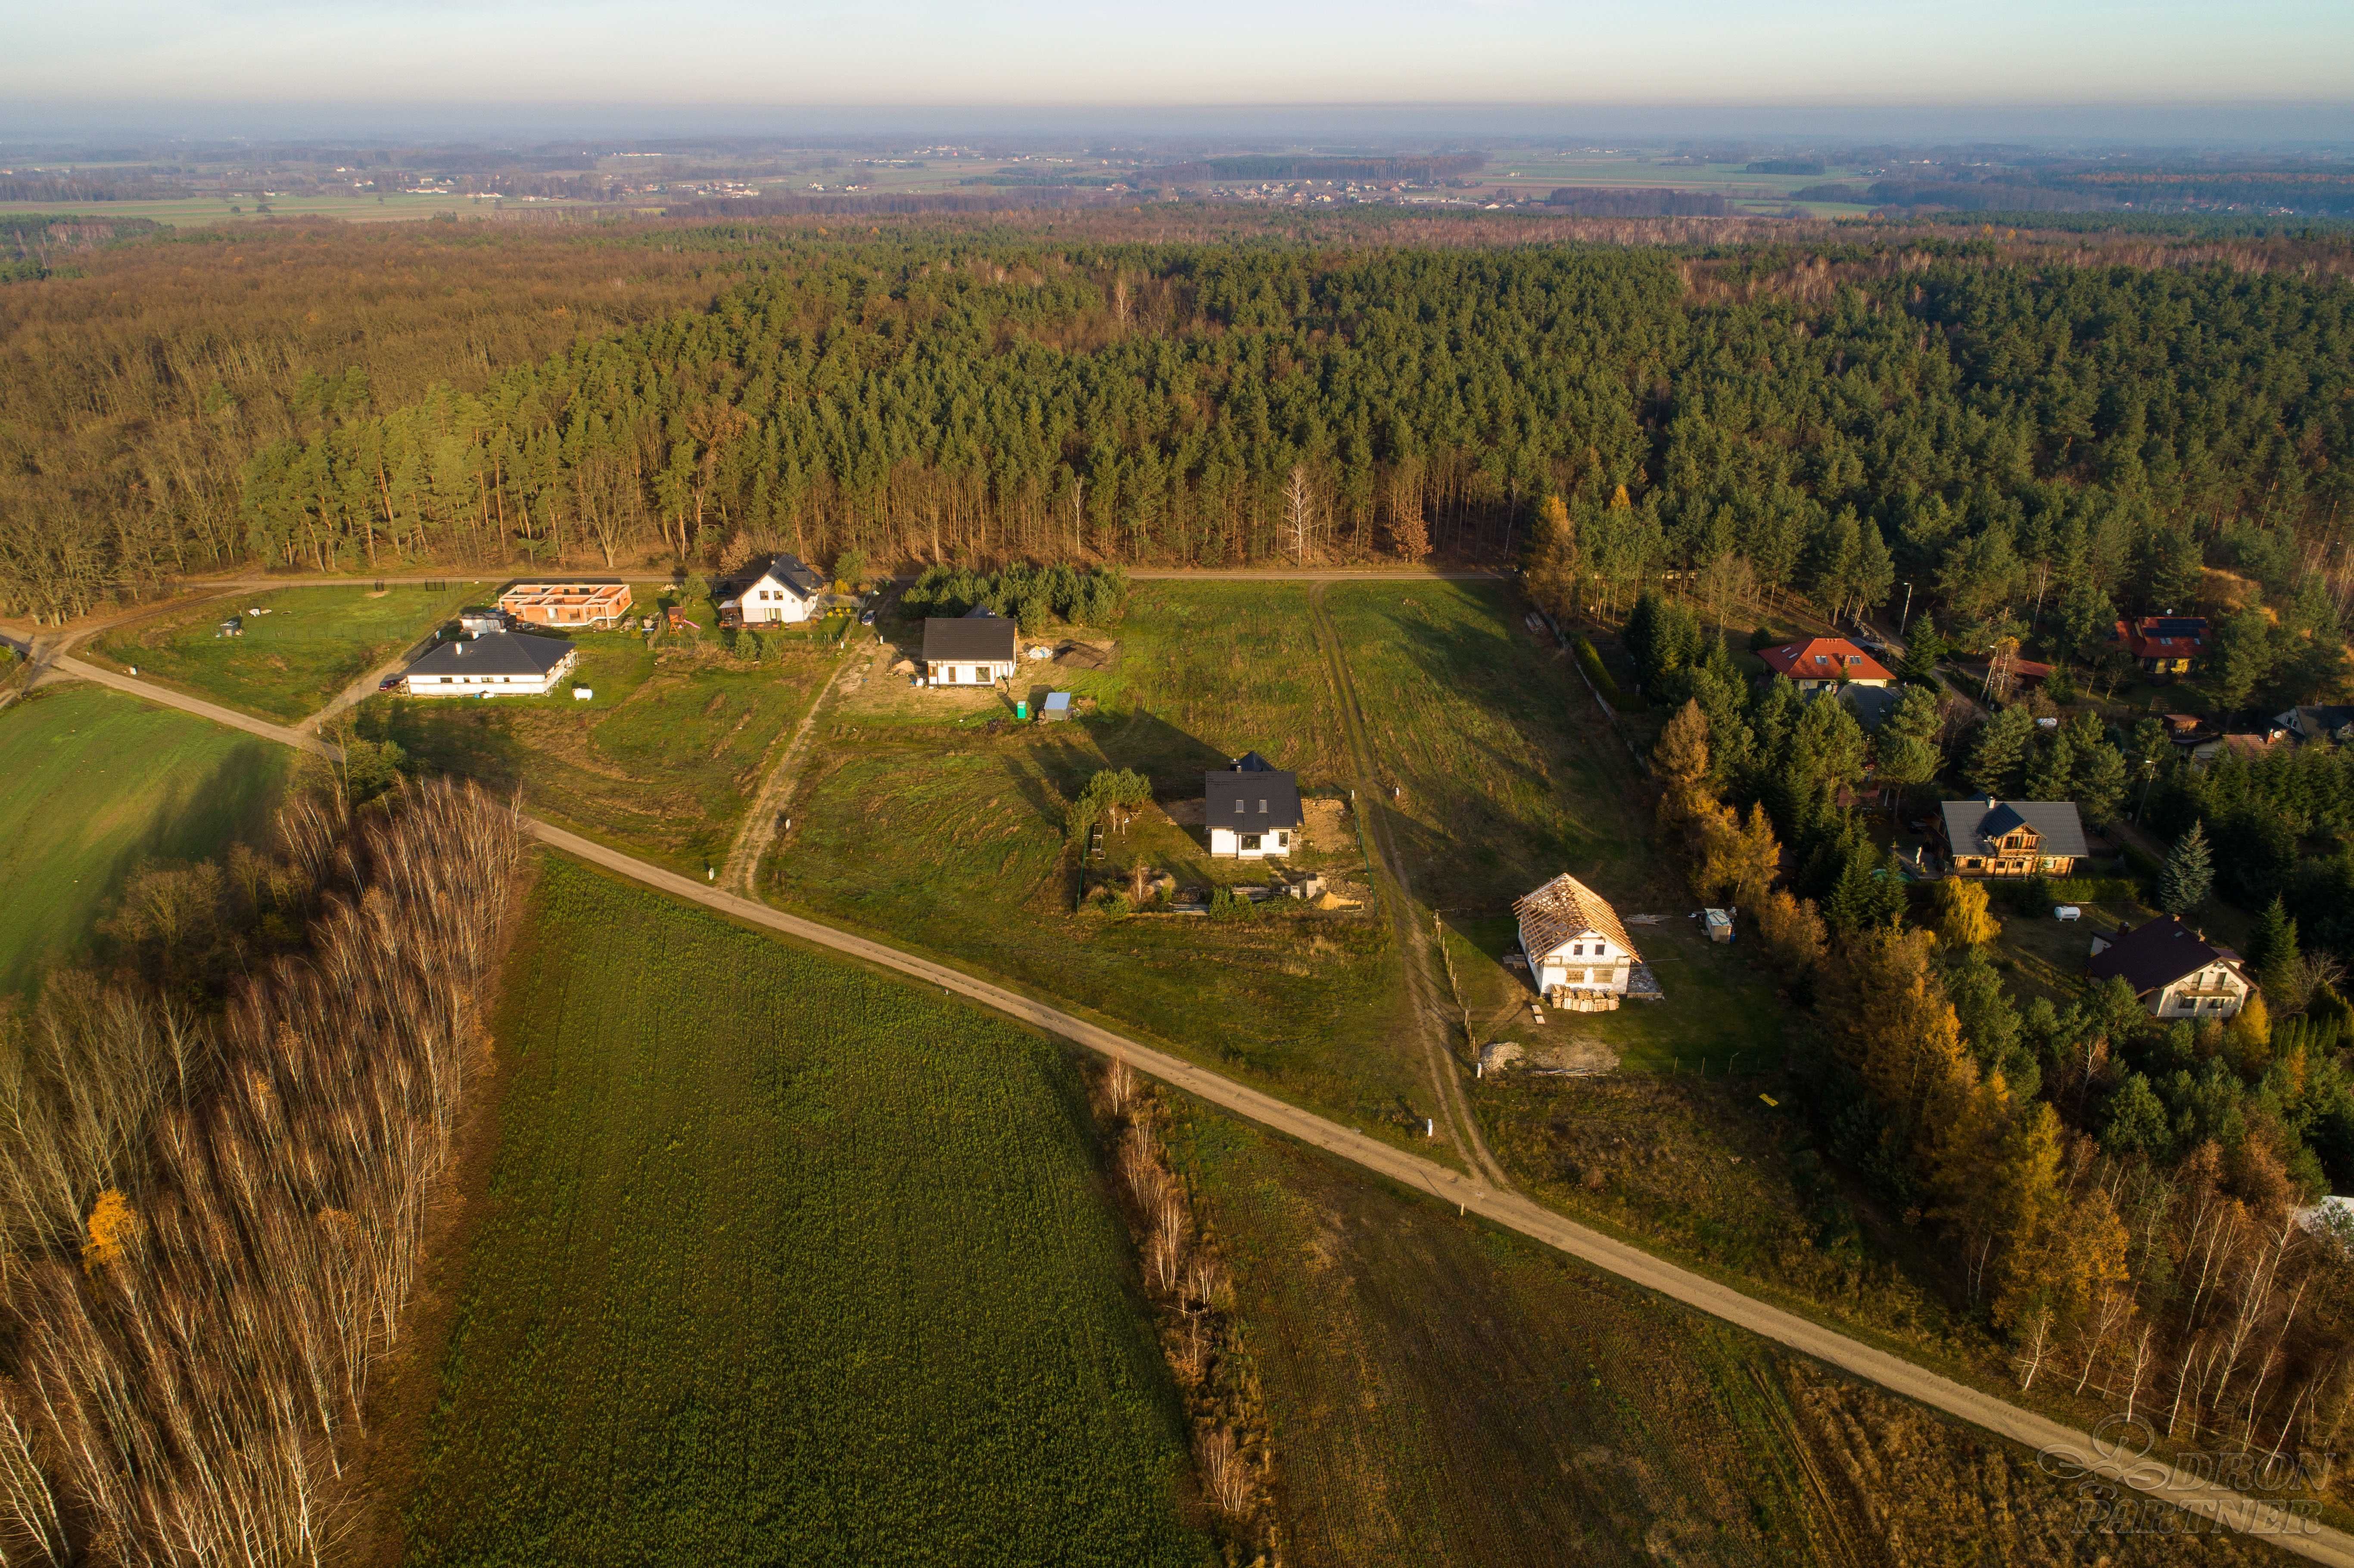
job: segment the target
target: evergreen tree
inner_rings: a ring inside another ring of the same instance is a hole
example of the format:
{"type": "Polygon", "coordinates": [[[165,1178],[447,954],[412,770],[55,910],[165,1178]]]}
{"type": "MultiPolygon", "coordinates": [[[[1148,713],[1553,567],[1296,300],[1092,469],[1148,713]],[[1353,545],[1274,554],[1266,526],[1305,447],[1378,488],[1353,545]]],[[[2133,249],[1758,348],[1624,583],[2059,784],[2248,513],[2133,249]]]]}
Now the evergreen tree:
{"type": "Polygon", "coordinates": [[[2175,842],[2160,874],[2158,895],[2158,907],[2167,914],[2185,916],[2204,904],[2211,890],[2213,875],[2210,849],[2202,823],[2194,821],[2190,829],[2175,842]]]}
{"type": "Polygon", "coordinates": [[[2032,715],[2024,706],[2015,705],[1999,710],[1980,726],[1965,772],[1966,779],[1980,793],[1999,798],[2011,795],[2036,726],[2032,715]]]}
{"type": "Polygon", "coordinates": [[[2293,1012],[2302,1006],[2306,985],[2296,920],[2289,914],[2284,900],[2275,895],[2259,917],[2250,938],[2247,959],[2257,982],[2284,1012],[2293,1012]]]}

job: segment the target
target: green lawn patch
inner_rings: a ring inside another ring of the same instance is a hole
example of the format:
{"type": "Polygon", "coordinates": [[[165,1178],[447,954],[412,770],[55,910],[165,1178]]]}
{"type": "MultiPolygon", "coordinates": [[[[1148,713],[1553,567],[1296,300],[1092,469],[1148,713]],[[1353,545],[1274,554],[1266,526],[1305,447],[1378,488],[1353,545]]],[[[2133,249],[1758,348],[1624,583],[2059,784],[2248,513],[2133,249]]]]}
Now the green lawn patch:
{"type": "MultiPolygon", "coordinates": [[[[1118,916],[1077,908],[1083,868],[1066,848],[1064,806],[1098,768],[1133,768],[1151,779],[1157,803],[1183,814],[1201,800],[1202,773],[1250,748],[1298,771],[1307,795],[1342,789],[1336,718],[1300,588],[1271,585],[1151,583],[1141,588],[1119,628],[1078,634],[1119,646],[1112,668],[1083,671],[1032,662],[1022,684],[1082,691],[1097,705],[1068,723],[1017,725],[1004,693],[912,689],[902,678],[881,678],[830,712],[822,746],[790,810],[793,823],[763,870],[762,888],[779,902],[1067,1001],[1372,1130],[1420,1132],[1428,1080],[1393,1027],[1402,989],[1393,947],[1376,913],[1313,912],[1287,898],[1247,922],[1161,912],[1118,916]]],[[[1116,872],[1138,859],[1192,885],[1265,881],[1263,864],[1208,858],[1199,825],[1177,826],[1156,808],[1087,867],[1116,872]]],[[[1304,850],[1294,863],[1362,872],[1352,833],[1322,851],[1304,850]]],[[[1040,636],[1023,644],[1058,646],[1067,636],[1040,636]]]]}
{"type": "Polygon", "coordinates": [[[357,586],[292,588],[221,600],[109,633],[91,648],[107,662],[138,670],[141,677],[280,722],[293,723],[321,709],[349,683],[403,652],[491,585],[479,583],[441,588],[394,585],[378,593],[357,586]],[[242,617],[241,635],[221,636],[220,623],[233,615],[242,617]]]}
{"type": "Polygon", "coordinates": [[[686,874],[699,875],[723,861],[774,747],[796,725],[832,671],[837,654],[811,630],[800,629],[718,639],[611,632],[577,635],[581,662],[565,687],[544,697],[373,699],[356,719],[363,736],[394,740],[423,768],[471,778],[503,792],[520,789],[530,809],[587,836],[646,856],[686,874]],[[575,700],[570,684],[593,690],[593,701],[575,700]]]}
{"type": "Polygon", "coordinates": [[[1770,978],[1749,967],[1743,948],[1713,947],[1700,937],[1680,869],[1653,844],[1646,789],[1631,755],[1551,639],[1527,630],[1511,588],[1486,581],[1334,585],[1327,603],[1348,655],[1379,765],[1401,793],[1383,809],[1417,899],[1439,910],[1461,936],[1455,977],[1480,1041],[1507,1038],[1532,1048],[1599,1040],[1631,1070],[1723,1070],[1739,1054],[1744,1070],[1780,1061],[1782,1009],[1770,978]],[[1597,1014],[1547,1013],[1543,1027],[1529,1018],[1526,973],[1502,964],[1518,945],[1511,901],[1565,871],[1603,894],[1624,917],[1650,913],[1661,920],[1628,929],[1668,999],[1597,1014]]]}
{"type": "Polygon", "coordinates": [[[1186,1440],[1174,1391],[1135,1296],[1127,1237],[1105,1202],[1077,1070],[1065,1051],[997,1019],[551,858],[535,890],[531,927],[511,962],[496,1033],[506,1080],[490,1213],[473,1237],[443,1383],[406,1517],[413,1564],[1204,1564],[1211,1553],[1182,1517],[1186,1440]]]}
{"type": "Polygon", "coordinates": [[[262,831],[288,778],[294,754],[281,747],[96,686],[78,684],[39,691],[0,713],[0,996],[25,991],[44,967],[79,953],[90,927],[127,875],[146,859],[195,860],[215,856],[229,841],[262,831]]]}

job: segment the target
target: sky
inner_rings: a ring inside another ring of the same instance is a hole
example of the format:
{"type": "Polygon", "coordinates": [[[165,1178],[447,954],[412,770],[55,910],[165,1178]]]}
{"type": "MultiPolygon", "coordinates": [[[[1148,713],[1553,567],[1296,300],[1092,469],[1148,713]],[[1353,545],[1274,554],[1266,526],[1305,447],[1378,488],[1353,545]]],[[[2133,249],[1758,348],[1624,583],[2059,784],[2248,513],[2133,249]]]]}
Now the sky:
{"type": "Polygon", "coordinates": [[[1790,0],[1772,5],[1705,0],[1204,0],[1179,5],[917,0],[796,4],[718,0],[82,0],[75,5],[0,4],[0,124],[221,129],[246,116],[251,132],[484,126],[622,111],[649,130],[750,129],[834,110],[898,111],[910,127],[955,110],[993,118],[1076,111],[1145,122],[1160,111],[1445,104],[1472,117],[1509,106],[1605,122],[1653,110],[1743,111],[1772,129],[1873,133],[1918,113],[1999,132],[2008,116],[2115,111],[2156,122],[2221,113],[2267,135],[2342,136],[2354,120],[2354,0],[1790,0]]]}

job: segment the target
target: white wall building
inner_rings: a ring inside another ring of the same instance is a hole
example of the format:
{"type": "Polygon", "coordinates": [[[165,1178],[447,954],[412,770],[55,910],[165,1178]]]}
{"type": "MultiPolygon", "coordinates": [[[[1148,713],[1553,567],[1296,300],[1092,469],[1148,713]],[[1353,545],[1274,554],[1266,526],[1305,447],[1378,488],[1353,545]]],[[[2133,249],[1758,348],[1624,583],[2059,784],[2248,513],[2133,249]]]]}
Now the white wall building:
{"type": "Polygon", "coordinates": [[[573,644],[557,638],[495,630],[480,636],[440,642],[414,662],[404,673],[403,689],[410,696],[440,697],[516,695],[545,696],[578,665],[578,654],[573,644]]]}
{"type": "Polygon", "coordinates": [[[961,618],[927,618],[922,654],[927,682],[932,685],[990,685],[1000,680],[1013,680],[1017,669],[1015,623],[1009,620],[978,609],[961,618]]]}
{"type": "Polygon", "coordinates": [[[825,578],[790,553],[773,556],[755,577],[737,578],[717,602],[721,626],[800,623],[814,615],[828,591],[825,578]]]}
{"type": "Polygon", "coordinates": [[[1288,856],[1292,852],[1303,817],[1295,773],[1278,769],[1254,750],[1225,768],[1204,772],[1204,821],[1214,858],[1262,858],[1288,856]]]}
{"type": "Polygon", "coordinates": [[[1537,991],[1549,1003],[1573,1011],[1614,1011],[1628,990],[1631,969],[1642,961],[1608,902],[1566,873],[1515,902],[1521,944],[1537,991]]]}

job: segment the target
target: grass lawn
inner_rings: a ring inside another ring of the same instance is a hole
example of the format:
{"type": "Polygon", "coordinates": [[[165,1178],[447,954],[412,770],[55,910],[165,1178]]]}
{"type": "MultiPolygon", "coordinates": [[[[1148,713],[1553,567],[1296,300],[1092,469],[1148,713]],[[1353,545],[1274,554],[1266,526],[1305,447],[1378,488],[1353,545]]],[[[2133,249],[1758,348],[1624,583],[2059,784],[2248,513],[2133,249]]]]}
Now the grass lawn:
{"type": "MultiPolygon", "coordinates": [[[[1340,741],[1300,588],[1260,584],[1150,584],[1139,588],[1111,670],[1042,669],[1023,683],[1080,691],[1097,705],[1069,723],[1016,725],[1003,694],[918,690],[886,675],[840,703],[790,812],[793,823],[765,867],[761,885],[777,902],[946,957],[1097,1012],[1368,1128],[1402,1134],[1434,1112],[1416,1062],[1393,1045],[1400,980],[1384,925],[1368,914],[1313,913],[1287,899],[1247,923],[1161,912],[1119,916],[1076,908],[1081,874],[1065,850],[1064,806],[1098,768],[1132,768],[1150,777],[1158,800],[1180,808],[1199,802],[1203,772],[1251,747],[1299,772],[1305,794],[1338,787],[1340,741]]],[[[1155,810],[1129,833],[1109,835],[1104,864],[1115,870],[1139,858],[1191,884],[1265,880],[1253,863],[1209,861],[1196,828],[1179,828],[1155,810]]],[[[1300,861],[1363,870],[1346,835],[1341,848],[1300,861]]]]}
{"type": "Polygon", "coordinates": [[[447,699],[376,698],[364,705],[356,720],[363,736],[394,740],[426,769],[470,777],[504,792],[520,789],[531,809],[584,834],[696,876],[722,861],[760,779],[772,744],[794,726],[832,673],[837,653],[814,633],[797,630],[728,639],[585,632],[573,639],[582,656],[572,680],[594,690],[593,701],[577,701],[567,688],[543,698],[447,699]]]}
{"type": "Polygon", "coordinates": [[[1598,1040],[1630,1069],[1693,1071],[1705,1060],[1720,1071],[1739,1052],[1744,1068],[1780,1059],[1782,1011],[1772,984],[1734,949],[1709,945],[1687,916],[1695,907],[1677,866],[1651,844],[1649,802],[1633,757],[1599,712],[1569,661],[1525,629],[1510,587],[1486,582],[1334,584],[1326,601],[1348,655],[1384,782],[1401,791],[1384,810],[1416,898],[1442,913],[1464,939],[1449,947],[1479,1040],[1511,1039],[1534,1049],[1598,1040]],[[1594,1015],[1548,1012],[1542,1027],[1529,1016],[1527,981],[1500,962],[1518,944],[1511,901],[1564,871],[1596,889],[1625,916],[1650,912],[1663,920],[1629,930],[1668,998],[1594,1015]]]}
{"type": "MultiPolygon", "coordinates": [[[[1231,1119],[1198,1109],[1182,1117],[1171,1148],[1194,1188],[1235,1275],[1242,1347],[1267,1400],[1287,1562],[1302,1568],[1551,1568],[1563,1563],[2092,1563],[2073,1486],[2041,1474],[2031,1458],[1733,1330],[1231,1119]]],[[[2117,1566],[2261,1559],[2232,1542],[2096,1537],[2102,1560],[2117,1566]]]]}
{"type": "Polygon", "coordinates": [[[410,1563],[1206,1564],[1208,1543],[1185,1522],[1186,1444],[1175,1393],[1132,1288],[1135,1267],[1121,1224],[1106,1205],[1077,1068],[1063,1050],[983,1012],[776,941],[552,856],[535,892],[530,927],[511,961],[496,1033],[505,1081],[489,1213],[472,1240],[441,1389],[407,1512],[410,1563]]]}
{"type": "Polygon", "coordinates": [[[296,588],[262,592],[242,599],[224,599],[105,634],[91,648],[105,661],[175,688],[280,722],[293,723],[319,710],[353,681],[403,652],[491,585],[480,583],[442,588],[395,585],[379,593],[355,586],[296,588]],[[243,615],[243,635],[224,638],[217,628],[231,615],[243,615]],[[268,614],[243,614],[254,607],[268,614]]]}
{"type": "Polygon", "coordinates": [[[147,859],[195,860],[213,856],[233,839],[262,831],[289,774],[294,754],[281,747],[95,686],[75,684],[39,691],[0,713],[0,997],[25,991],[46,965],[72,957],[126,875],[147,859]]]}

